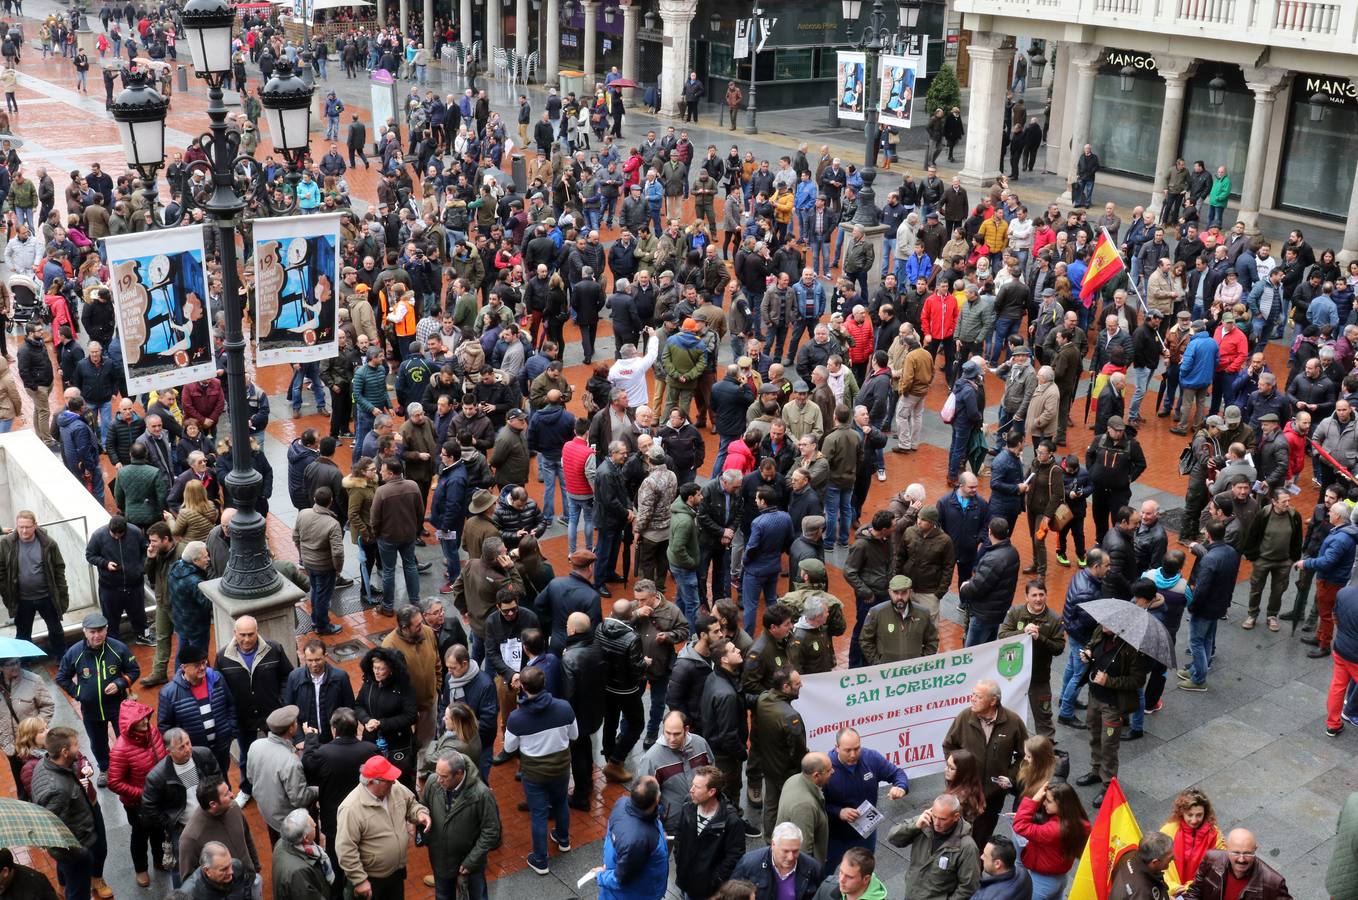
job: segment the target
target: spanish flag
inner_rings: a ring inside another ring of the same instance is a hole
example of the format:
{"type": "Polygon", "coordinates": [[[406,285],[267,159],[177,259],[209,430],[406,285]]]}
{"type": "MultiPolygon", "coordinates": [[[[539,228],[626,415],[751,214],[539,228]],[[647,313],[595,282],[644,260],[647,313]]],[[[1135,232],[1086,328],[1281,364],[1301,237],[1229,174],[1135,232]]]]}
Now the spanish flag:
{"type": "Polygon", "coordinates": [[[1118,861],[1124,853],[1136,851],[1143,834],[1115,777],[1107,788],[1104,800],[1092,828],[1067,900],[1109,900],[1112,875],[1118,861]]]}
{"type": "Polygon", "coordinates": [[[1089,259],[1087,272],[1083,280],[1080,295],[1082,300],[1089,300],[1106,282],[1126,268],[1106,228],[1103,228],[1089,259]]]}

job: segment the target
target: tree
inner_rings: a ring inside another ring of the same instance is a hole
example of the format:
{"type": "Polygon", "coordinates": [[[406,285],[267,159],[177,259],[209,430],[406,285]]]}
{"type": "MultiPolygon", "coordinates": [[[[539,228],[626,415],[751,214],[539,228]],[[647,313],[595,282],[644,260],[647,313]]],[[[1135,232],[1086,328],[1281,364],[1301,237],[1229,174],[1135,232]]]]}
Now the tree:
{"type": "Polygon", "coordinates": [[[926,97],[927,115],[933,116],[934,110],[942,108],[945,112],[956,106],[960,106],[961,100],[961,93],[959,84],[953,66],[943,63],[930,81],[926,97]]]}

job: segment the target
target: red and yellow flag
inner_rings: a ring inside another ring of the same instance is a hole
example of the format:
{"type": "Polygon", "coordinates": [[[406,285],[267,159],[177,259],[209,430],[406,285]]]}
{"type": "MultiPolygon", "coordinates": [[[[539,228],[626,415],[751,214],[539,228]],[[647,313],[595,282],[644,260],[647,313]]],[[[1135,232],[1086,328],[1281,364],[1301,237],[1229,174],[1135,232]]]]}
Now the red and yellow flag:
{"type": "Polygon", "coordinates": [[[1106,228],[1100,234],[1088,263],[1088,269],[1083,280],[1080,294],[1081,298],[1087,300],[1109,280],[1126,268],[1106,228]]]}
{"type": "Polygon", "coordinates": [[[1136,851],[1143,834],[1115,777],[1107,788],[1103,802],[1092,828],[1067,900],[1109,900],[1111,881],[1115,866],[1124,853],[1136,851]]]}

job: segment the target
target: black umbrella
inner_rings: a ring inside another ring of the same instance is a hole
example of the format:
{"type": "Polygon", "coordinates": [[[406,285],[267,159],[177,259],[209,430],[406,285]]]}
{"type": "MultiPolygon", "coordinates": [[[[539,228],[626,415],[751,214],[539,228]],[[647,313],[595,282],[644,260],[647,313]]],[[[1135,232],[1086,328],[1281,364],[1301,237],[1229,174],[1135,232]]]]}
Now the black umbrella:
{"type": "Polygon", "coordinates": [[[1083,604],[1079,607],[1099,624],[1123,639],[1126,643],[1143,654],[1163,664],[1170,670],[1178,669],[1173,640],[1165,626],[1145,609],[1133,603],[1115,598],[1103,598],[1083,604]]]}

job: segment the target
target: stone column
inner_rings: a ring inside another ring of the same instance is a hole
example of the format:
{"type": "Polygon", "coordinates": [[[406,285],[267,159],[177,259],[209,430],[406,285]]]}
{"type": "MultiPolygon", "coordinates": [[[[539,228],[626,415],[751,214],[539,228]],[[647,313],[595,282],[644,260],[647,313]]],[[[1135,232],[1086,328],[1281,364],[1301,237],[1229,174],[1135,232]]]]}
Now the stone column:
{"type": "Polygon", "coordinates": [[[1291,79],[1287,70],[1269,67],[1245,67],[1243,71],[1247,86],[1254,94],[1254,106],[1246,168],[1241,185],[1241,197],[1237,219],[1246,224],[1246,233],[1252,237],[1259,236],[1258,221],[1268,143],[1277,94],[1291,79]]]}
{"type": "Polygon", "coordinates": [[[486,18],[485,34],[486,38],[486,58],[488,62],[486,68],[488,72],[493,71],[493,49],[501,47],[503,42],[502,31],[502,5],[501,0],[485,0],[486,18]]]}
{"type": "Polygon", "coordinates": [[[595,80],[597,76],[598,18],[600,4],[599,0],[583,0],[584,14],[583,55],[582,69],[585,74],[582,102],[586,97],[592,99],[595,80]]]}
{"type": "MultiPolygon", "coordinates": [[[[469,50],[474,40],[473,17],[473,9],[472,0],[461,0],[459,10],[460,22],[459,39],[463,46],[469,50]]],[[[489,49],[487,53],[489,59],[489,49]]]]}
{"type": "Polygon", "coordinates": [[[516,4],[515,39],[515,52],[518,57],[526,56],[529,52],[529,5],[528,0],[517,0],[516,4]]]}
{"type": "Polygon", "coordinates": [[[1151,197],[1146,208],[1158,218],[1163,204],[1168,172],[1175,162],[1180,139],[1187,80],[1191,77],[1196,68],[1196,61],[1190,58],[1156,54],[1157,71],[1165,80],[1165,95],[1151,197]]]}
{"type": "Polygon", "coordinates": [[[544,85],[559,84],[559,52],[561,44],[560,36],[561,12],[561,0],[546,0],[545,27],[545,40],[546,54],[544,64],[542,69],[544,85]]]}
{"type": "MultiPolygon", "coordinates": [[[[432,54],[434,47],[434,0],[424,0],[423,7],[423,47],[432,54]]],[[[464,4],[468,0],[463,0],[464,4]]]]}
{"type": "Polygon", "coordinates": [[[623,6],[624,28],[622,55],[622,74],[624,78],[636,80],[638,74],[638,34],[641,9],[634,2],[623,6]]]}
{"type": "Polygon", "coordinates": [[[1000,170],[1001,136],[993,132],[1002,124],[1006,91],[1009,83],[1009,73],[1015,54],[1014,46],[1007,46],[1008,36],[994,32],[976,32],[967,48],[971,62],[965,157],[960,174],[965,183],[975,185],[988,184],[1000,170]]]}
{"type": "Polygon", "coordinates": [[[410,5],[409,0],[399,0],[399,26],[403,40],[409,29],[409,9],[410,5]]]}
{"type": "Polygon", "coordinates": [[[669,116],[679,116],[682,112],[682,88],[690,71],[689,46],[691,25],[698,6],[697,0],[659,0],[659,11],[663,24],[662,62],[660,79],[661,101],[660,113],[669,116]]]}
{"type": "Polygon", "coordinates": [[[383,28],[387,23],[387,5],[386,0],[377,0],[377,17],[383,28]]]}
{"type": "Polygon", "coordinates": [[[1076,162],[1089,138],[1093,101],[1095,78],[1102,63],[1103,48],[1098,46],[1070,45],[1070,63],[1074,67],[1076,80],[1072,113],[1069,118],[1068,131],[1069,138],[1063,151],[1063,168],[1056,170],[1064,173],[1069,185],[1058,201],[1065,205],[1070,205],[1072,198],[1070,187],[1074,183],[1076,162]]]}
{"type": "MultiPolygon", "coordinates": [[[[1356,174],[1351,192],[1350,202],[1343,235],[1342,248],[1338,256],[1339,263],[1346,268],[1349,262],[1358,258],[1358,174],[1356,174]]],[[[1354,79],[1354,83],[1358,86],[1358,79],[1354,79]]]]}

